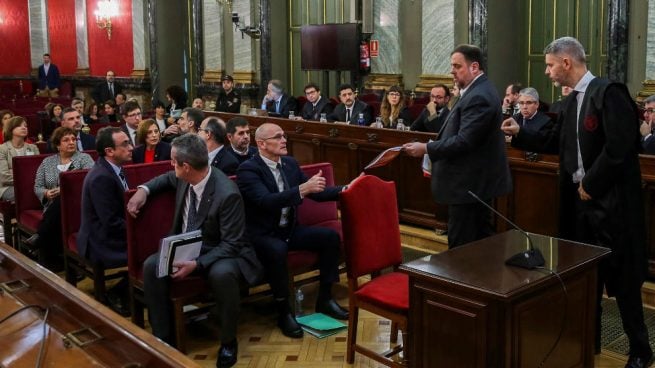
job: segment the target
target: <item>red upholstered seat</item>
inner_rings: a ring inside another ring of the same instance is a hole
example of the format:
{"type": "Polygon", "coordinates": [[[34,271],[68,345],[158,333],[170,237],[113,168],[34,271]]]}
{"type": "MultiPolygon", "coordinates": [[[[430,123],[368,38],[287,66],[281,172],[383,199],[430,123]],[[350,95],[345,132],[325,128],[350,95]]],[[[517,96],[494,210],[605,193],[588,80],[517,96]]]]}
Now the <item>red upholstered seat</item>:
{"type": "Polygon", "coordinates": [[[356,343],[359,308],[368,310],[392,321],[391,342],[397,341],[397,330],[406,331],[409,300],[408,276],[395,271],[402,261],[396,191],[394,182],[385,182],[374,176],[366,176],[358,177],[341,196],[341,205],[343,238],[346,255],[347,273],[349,288],[349,325],[347,347],[347,362],[353,364],[355,351],[363,354],[383,364],[393,367],[405,365],[391,359],[390,356],[403,350],[402,346],[394,346],[390,353],[381,354],[356,343]],[[365,275],[371,275],[371,280],[360,285],[359,278],[365,275]],[[394,270],[377,277],[372,276],[390,267],[394,270]]]}
{"type": "Polygon", "coordinates": [[[425,107],[425,105],[415,103],[415,104],[409,107],[408,106],[409,113],[413,120],[416,120],[421,113],[425,107]]]}
{"type": "Polygon", "coordinates": [[[172,170],[171,162],[167,160],[168,161],[157,161],[152,163],[132,164],[126,165],[123,167],[127,182],[131,188],[135,188],[139,185],[141,185],[153,178],[159,175],[172,170]]]}
{"type": "Polygon", "coordinates": [[[22,156],[14,157],[12,163],[12,167],[14,179],[15,203],[17,223],[16,230],[16,246],[21,250],[23,240],[35,233],[42,218],[42,206],[38,199],[34,193],[34,187],[36,172],[41,163],[50,154],[39,154],[41,155],[22,156]]]}
{"type": "Polygon", "coordinates": [[[19,214],[18,220],[25,229],[28,229],[35,233],[43,217],[43,210],[24,210],[19,214]]]}

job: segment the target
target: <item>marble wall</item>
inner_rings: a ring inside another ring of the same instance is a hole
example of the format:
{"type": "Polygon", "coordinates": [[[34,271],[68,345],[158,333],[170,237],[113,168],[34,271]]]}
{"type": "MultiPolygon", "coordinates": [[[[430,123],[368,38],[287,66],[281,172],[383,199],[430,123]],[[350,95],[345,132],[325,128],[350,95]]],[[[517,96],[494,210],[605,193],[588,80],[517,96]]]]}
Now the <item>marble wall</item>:
{"type": "MultiPolygon", "coordinates": [[[[234,51],[233,55],[234,59],[234,71],[243,72],[252,72],[254,69],[253,48],[254,42],[252,38],[236,30],[233,33],[233,43],[234,51]]],[[[234,1],[232,11],[237,13],[244,24],[249,26],[258,23],[258,20],[253,17],[252,5],[250,0],[234,1]]]]}
{"type": "Polygon", "coordinates": [[[147,69],[147,52],[148,48],[146,46],[147,39],[146,38],[145,28],[144,5],[143,0],[132,0],[132,20],[133,42],[133,63],[134,61],[133,69],[136,71],[143,71],[147,69]]]}
{"type": "Polygon", "coordinates": [[[647,32],[646,55],[646,71],[645,75],[647,80],[655,80],[655,0],[648,0],[648,19],[647,32]]]}
{"type": "Polygon", "coordinates": [[[86,0],[75,0],[75,11],[76,33],[77,61],[77,68],[78,72],[83,71],[82,73],[84,74],[88,73],[89,65],[88,38],[86,15],[86,0]]]}
{"type": "Polygon", "coordinates": [[[401,67],[402,57],[400,53],[399,14],[399,0],[377,0],[374,4],[374,33],[370,39],[379,40],[379,57],[372,58],[371,63],[371,72],[382,74],[401,74],[401,67]]]}
{"type": "Polygon", "coordinates": [[[222,71],[224,63],[223,54],[223,49],[224,45],[223,38],[223,11],[226,11],[223,5],[219,5],[215,0],[205,0],[203,3],[203,44],[205,72],[209,71],[218,72],[222,71]]]}
{"type": "Polygon", "coordinates": [[[47,11],[46,0],[29,0],[30,36],[31,62],[31,67],[36,68],[43,63],[43,54],[49,51],[49,45],[47,19],[47,11]]]}
{"type": "Polygon", "coordinates": [[[455,0],[423,0],[422,19],[422,73],[435,75],[438,74],[449,74],[450,70],[450,54],[454,47],[454,34],[455,28],[454,19],[454,12],[455,0]]]}

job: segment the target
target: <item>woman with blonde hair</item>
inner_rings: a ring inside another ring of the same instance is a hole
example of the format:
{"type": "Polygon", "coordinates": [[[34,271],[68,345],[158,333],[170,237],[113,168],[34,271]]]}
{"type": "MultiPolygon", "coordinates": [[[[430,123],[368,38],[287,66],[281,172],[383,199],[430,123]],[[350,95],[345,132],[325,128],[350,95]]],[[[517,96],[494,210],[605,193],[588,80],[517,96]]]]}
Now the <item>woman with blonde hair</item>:
{"type": "Polygon", "coordinates": [[[395,85],[390,87],[388,91],[386,92],[381,105],[380,111],[383,127],[394,129],[397,127],[398,123],[402,118],[402,123],[407,127],[411,124],[412,120],[408,109],[405,105],[405,98],[403,90],[397,85],[395,85]]]}

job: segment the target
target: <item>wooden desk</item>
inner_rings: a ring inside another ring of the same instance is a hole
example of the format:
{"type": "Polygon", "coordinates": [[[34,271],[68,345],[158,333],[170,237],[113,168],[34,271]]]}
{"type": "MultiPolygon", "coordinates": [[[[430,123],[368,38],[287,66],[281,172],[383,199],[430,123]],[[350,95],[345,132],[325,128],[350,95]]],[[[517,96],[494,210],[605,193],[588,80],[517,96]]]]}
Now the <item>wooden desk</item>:
{"type": "MultiPolygon", "coordinates": [[[[31,304],[49,308],[48,323],[48,337],[42,362],[49,367],[199,367],[196,363],[141,329],[68,284],[60,278],[3,243],[0,244],[0,320],[23,306],[31,304]],[[84,347],[77,343],[75,339],[88,342],[84,347]]],[[[28,309],[5,321],[0,329],[0,367],[31,367],[35,366],[43,334],[42,321],[43,313],[36,309],[28,309]]]]}
{"type": "Polygon", "coordinates": [[[410,275],[410,304],[408,333],[409,361],[411,367],[477,367],[481,368],[506,367],[537,367],[556,341],[566,313],[562,337],[543,367],[571,368],[576,367],[593,367],[595,321],[596,275],[597,263],[610,252],[606,249],[533,234],[534,245],[542,251],[547,267],[557,271],[566,286],[568,297],[564,296],[561,285],[557,278],[545,271],[532,271],[504,265],[504,260],[526,248],[528,242],[522,233],[512,230],[450,251],[426,257],[402,265],[400,269],[410,275]]]}

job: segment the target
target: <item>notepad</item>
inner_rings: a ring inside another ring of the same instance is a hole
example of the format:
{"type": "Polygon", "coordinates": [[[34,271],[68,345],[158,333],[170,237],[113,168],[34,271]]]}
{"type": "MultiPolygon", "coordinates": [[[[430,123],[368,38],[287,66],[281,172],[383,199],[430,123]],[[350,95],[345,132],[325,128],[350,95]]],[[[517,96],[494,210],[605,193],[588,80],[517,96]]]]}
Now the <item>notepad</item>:
{"type": "Polygon", "coordinates": [[[159,258],[157,276],[160,278],[167,276],[172,273],[176,272],[172,263],[185,261],[194,260],[199,256],[202,245],[202,237],[200,229],[190,232],[171,236],[161,239],[160,243],[159,258]]]}
{"type": "Polygon", "coordinates": [[[321,313],[315,313],[296,318],[298,322],[306,332],[318,338],[324,338],[338,333],[348,327],[345,324],[333,318],[321,313]]]}

